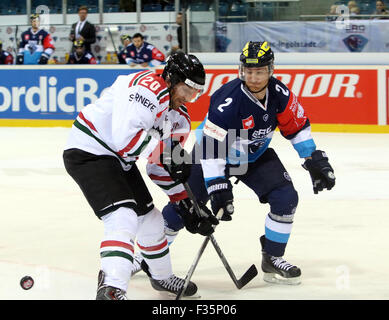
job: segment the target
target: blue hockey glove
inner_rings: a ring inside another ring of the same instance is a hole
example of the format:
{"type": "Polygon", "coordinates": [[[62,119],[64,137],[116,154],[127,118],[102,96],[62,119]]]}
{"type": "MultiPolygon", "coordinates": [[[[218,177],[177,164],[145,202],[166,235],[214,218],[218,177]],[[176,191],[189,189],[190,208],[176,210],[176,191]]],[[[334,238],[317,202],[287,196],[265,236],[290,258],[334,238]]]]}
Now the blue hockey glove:
{"type": "Polygon", "coordinates": [[[311,154],[312,159],[307,159],[302,166],[309,171],[312,180],[314,193],[317,194],[324,189],[330,190],[334,187],[335,183],[335,179],[334,171],[328,161],[328,158],[325,152],[320,150],[316,150],[311,154]]]}
{"type": "Polygon", "coordinates": [[[232,220],[231,216],[234,212],[233,199],[232,186],[229,180],[224,178],[218,178],[207,182],[207,190],[211,200],[211,205],[213,213],[216,215],[220,209],[223,209],[223,215],[221,220],[228,221],[232,220]]]}

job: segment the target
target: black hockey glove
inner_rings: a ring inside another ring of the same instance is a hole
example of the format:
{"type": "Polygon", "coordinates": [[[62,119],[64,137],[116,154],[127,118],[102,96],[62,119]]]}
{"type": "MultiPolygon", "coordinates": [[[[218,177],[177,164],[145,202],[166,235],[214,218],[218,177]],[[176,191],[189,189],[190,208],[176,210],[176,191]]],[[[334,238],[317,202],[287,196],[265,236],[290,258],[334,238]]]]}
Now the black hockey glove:
{"type": "Polygon", "coordinates": [[[21,65],[24,64],[24,56],[22,55],[17,55],[16,62],[17,65],[21,65]]]}
{"type": "Polygon", "coordinates": [[[166,148],[161,155],[160,161],[165,169],[170,175],[172,179],[181,183],[185,183],[188,179],[191,171],[190,158],[189,154],[183,149],[178,141],[174,141],[171,148],[166,148]]]}
{"type": "Polygon", "coordinates": [[[202,202],[198,202],[201,212],[208,217],[199,217],[195,211],[194,206],[192,202],[189,198],[186,198],[175,203],[178,207],[178,212],[187,230],[192,233],[198,233],[204,236],[210,236],[214,231],[213,225],[217,225],[219,222],[218,220],[212,213],[202,202]]]}
{"type": "Polygon", "coordinates": [[[328,158],[325,152],[320,150],[316,150],[311,154],[312,159],[307,159],[302,166],[309,171],[312,180],[314,193],[316,194],[324,189],[330,190],[334,187],[335,183],[335,179],[334,171],[328,161],[328,158]]]}
{"type": "Polygon", "coordinates": [[[45,54],[42,54],[39,60],[38,64],[47,64],[49,59],[48,58],[45,54]]]}
{"type": "Polygon", "coordinates": [[[232,185],[228,179],[221,178],[217,178],[208,182],[208,186],[207,190],[211,200],[211,205],[213,213],[216,215],[220,209],[223,209],[223,215],[221,220],[228,221],[232,220],[231,216],[234,211],[233,200],[232,185]]]}

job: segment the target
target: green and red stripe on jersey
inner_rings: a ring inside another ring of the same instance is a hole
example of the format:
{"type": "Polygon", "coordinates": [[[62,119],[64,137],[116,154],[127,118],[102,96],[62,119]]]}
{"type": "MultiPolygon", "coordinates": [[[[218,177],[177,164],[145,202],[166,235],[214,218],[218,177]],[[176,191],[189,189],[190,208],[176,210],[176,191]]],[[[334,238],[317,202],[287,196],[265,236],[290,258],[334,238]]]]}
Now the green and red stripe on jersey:
{"type": "Polygon", "coordinates": [[[191,124],[191,120],[187,109],[183,104],[182,106],[180,106],[177,110],[180,114],[181,115],[188,121],[189,125],[189,128],[191,124]]]}
{"type": "Polygon", "coordinates": [[[132,244],[120,241],[114,240],[104,240],[106,241],[102,241],[100,248],[100,254],[101,258],[110,257],[120,257],[128,260],[132,262],[133,262],[134,250],[134,248],[132,244]]]}
{"type": "Polygon", "coordinates": [[[157,94],[157,99],[160,105],[164,103],[170,99],[169,89],[165,87],[165,88],[158,93],[157,94]]]}
{"type": "Polygon", "coordinates": [[[153,246],[142,246],[139,242],[137,243],[139,248],[140,248],[142,256],[147,259],[156,259],[161,258],[169,253],[169,248],[167,240],[166,241],[166,237],[161,243],[153,246]]]}
{"type": "Polygon", "coordinates": [[[92,122],[86,119],[84,115],[83,115],[81,111],[78,116],[86,125],[83,124],[76,119],[73,124],[76,127],[83,132],[93,138],[102,146],[109,151],[118,156],[118,159],[126,165],[135,163],[135,161],[129,161],[131,162],[126,161],[103,141],[100,139],[94,134],[93,134],[91,130],[92,130],[97,133],[98,133],[92,122]]]}
{"type": "Polygon", "coordinates": [[[151,136],[149,136],[145,130],[141,129],[136,134],[130,141],[127,145],[127,146],[117,152],[122,157],[124,157],[125,153],[127,153],[127,156],[139,156],[142,151],[146,145],[150,142],[151,138],[151,136]],[[131,150],[135,148],[135,150],[131,150]]]}
{"type": "Polygon", "coordinates": [[[142,78],[152,73],[152,71],[148,70],[144,70],[146,71],[142,71],[134,75],[134,76],[131,80],[129,84],[129,88],[130,87],[137,84],[141,78],[142,78]]]}

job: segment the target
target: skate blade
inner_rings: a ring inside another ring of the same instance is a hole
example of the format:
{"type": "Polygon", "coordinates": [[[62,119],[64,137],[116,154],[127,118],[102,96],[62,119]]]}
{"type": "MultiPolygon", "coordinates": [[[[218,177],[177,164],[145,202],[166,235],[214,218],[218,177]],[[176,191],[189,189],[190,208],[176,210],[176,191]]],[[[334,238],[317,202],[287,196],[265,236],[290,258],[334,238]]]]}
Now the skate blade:
{"type": "Polygon", "coordinates": [[[276,284],[289,285],[299,285],[301,282],[301,277],[287,278],[283,277],[278,274],[274,273],[264,273],[264,274],[263,278],[265,282],[276,284]]]}
{"type": "MultiPolygon", "coordinates": [[[[181,300],[196,300],[201,299],[201,296],[200,295],[196,293],[197,294],[195,294],[191,296],[183,296],[182,295],[181,300]]],[[[176,296],[177,295],[172,295],[175,300],[176,296]]]]}
{"type": "Polygon", "coordinates": [[[131,277],[135,276],[137,274],[141,271],[143,270],[141,269],[135,271],[133,270],[131,273],[131,277]]]}
{"type": "MultiPolygon", "coordinates": [[[[177,294],[169,292],[162,292],[160,291],[159,293],[163,298],[168,299],[176,299],[177,295],[177,294]]],[[[182,295],[181,300],[196,300],[201,298],[201,296],[197,293],[193,294],[195,295],[189,296],[183,296],[182,295]]]]}

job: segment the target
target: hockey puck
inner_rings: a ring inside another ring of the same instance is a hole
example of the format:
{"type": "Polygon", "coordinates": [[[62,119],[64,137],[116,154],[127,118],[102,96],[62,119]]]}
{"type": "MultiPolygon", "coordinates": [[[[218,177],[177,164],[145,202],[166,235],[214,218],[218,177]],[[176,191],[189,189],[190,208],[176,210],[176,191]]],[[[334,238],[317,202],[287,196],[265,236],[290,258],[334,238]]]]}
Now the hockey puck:
{"type": "Polygon", "coordinates": [[[25,290],[28,290],[32,288],[34,284],[34,282],[33,278],[29,276],[26,276],[22,278],[20,282],[21,287],[25,290]]]}

